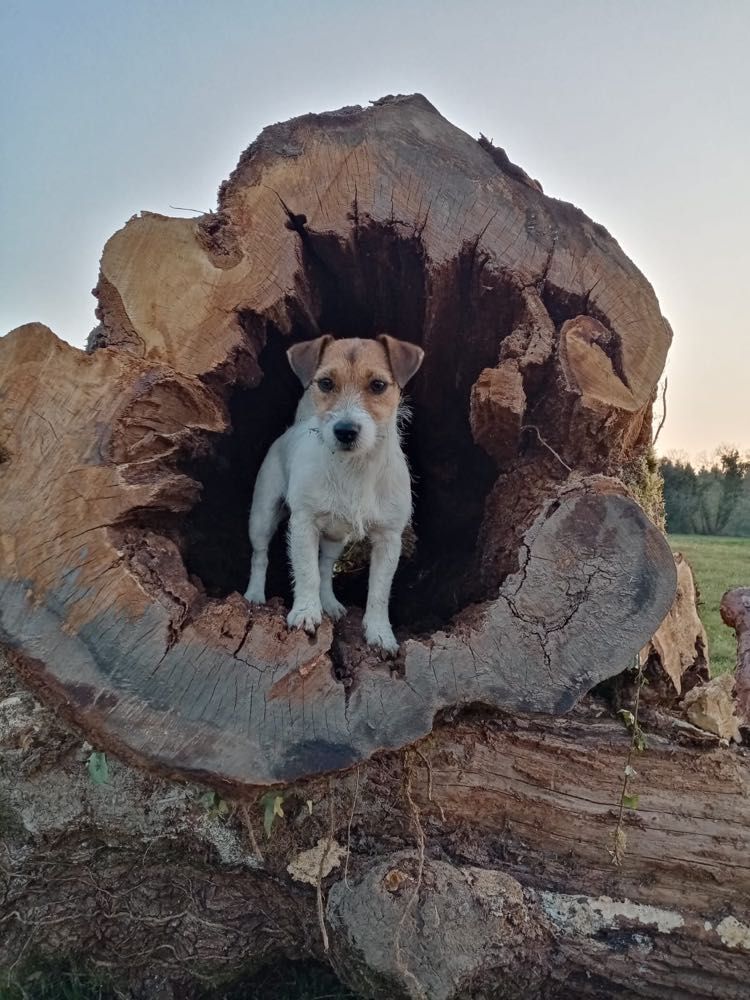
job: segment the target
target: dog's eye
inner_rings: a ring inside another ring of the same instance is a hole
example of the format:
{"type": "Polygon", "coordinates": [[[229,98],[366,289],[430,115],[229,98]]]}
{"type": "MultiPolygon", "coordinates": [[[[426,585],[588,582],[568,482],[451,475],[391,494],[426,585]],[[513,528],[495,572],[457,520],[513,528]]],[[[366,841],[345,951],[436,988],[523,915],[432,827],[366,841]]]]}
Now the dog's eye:
{"type": "Polygon", "coordinates": [[[333,391],[334,387],[334,383],[332,379],[327,377],[323,377],[317,381],[318,388],[325,393],[329,393],[333,391]]]}
{"type": "Polygon", "coordinates": [[[373,393],[377,394],[381,394],[385,391],[387,387],[387,383],[380,379],[375,379],[370,382],[370,389],[373,393]]]}

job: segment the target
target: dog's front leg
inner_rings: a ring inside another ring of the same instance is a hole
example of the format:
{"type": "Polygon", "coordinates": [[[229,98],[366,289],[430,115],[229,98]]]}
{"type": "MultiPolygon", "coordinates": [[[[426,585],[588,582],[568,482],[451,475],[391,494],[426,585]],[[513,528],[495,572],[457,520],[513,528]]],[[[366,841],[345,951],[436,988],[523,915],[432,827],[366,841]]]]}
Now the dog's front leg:
{"type": "Polygon", "coordinates": [[[363,622],[367,644],[380,648],[389,653],[394,654],[398,651],[398,643],[391,628],[388,609],[392,581],[399,560],[401,549],[401,531],[380,530],[371,534],[372,547],[366,611],[363,622]]]}
{"type": "Polygon", "coordinates": [[[254,490],[249,522],[249,534],[252,547],[251,574],[245,597],[250,603],[264,604],[266,600],[265,590],[268,561],[268,547],[281,521],[283,512],[284,474],[280,458],[279,442],[276,443],[270,450],[259,471],[254,490]]]}
{"type": "Polygon", "coordinates": [[[346,613],[346,609],[337,599],[333,591],[332,581],[334,565],[340,556],[345,546],[344,542],[321,537],[319,565],[320,573],[320,597],[323,610],[332,620],[336,621],[346,613]]]}
{"type": "Polygon", "coordinates": [[[287,618],[287,623],[290,628],[302,628],[313,634],[323,618],[320,596],[319,546],[320,536],[319,530],[310,517],[303,513],[293,513],[290,518],[288,539],[289,555],[293,576],[294,598],[293,606],[287,618]]]}

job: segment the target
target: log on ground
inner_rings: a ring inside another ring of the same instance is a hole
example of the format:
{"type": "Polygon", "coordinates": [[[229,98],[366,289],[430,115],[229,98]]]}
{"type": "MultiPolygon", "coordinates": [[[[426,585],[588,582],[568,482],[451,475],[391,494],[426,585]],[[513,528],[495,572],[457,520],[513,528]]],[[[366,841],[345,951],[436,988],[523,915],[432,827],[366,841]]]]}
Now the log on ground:
{"type": "Polygon", "coordinates": [[[746,749],[694,745],[684,732],[677,738],[648,733],[646,749],[635,757],[631,791],[640,797],[636,808],[626,809],[620,825],[626,841],[618,865],[613,864],[623,777],[632,739],[622,722],[601,716],[602,705],[590,700],[563,718],[475,712],[445,723],[411,750],[385,753],[345,775],[301,781],[273,792],[281,807],[266,836],[264,824],[270,801],[258,795],[226,802],[195,786],[174,784],[109,758],[105,783],[94,783],[89,772],[92,749],[23,691],[8,668],[0,668],[0,799],[3,803],[4,847],[2,877],[0,967],[24,973],[25,959],[82,955],[134,997],[198,998],[264,962],[313,957],[326,960],[316,904],[319,872],[330,959],[341,978],[364,997],[478,998],[483,997],[597,998],[638,997],[689,1000],[745,998],[750,955],[750,826],[747,821],[750,763],[746,749]],[[322,842],[330,845],[331,869],[306,863],[322,842]]]}

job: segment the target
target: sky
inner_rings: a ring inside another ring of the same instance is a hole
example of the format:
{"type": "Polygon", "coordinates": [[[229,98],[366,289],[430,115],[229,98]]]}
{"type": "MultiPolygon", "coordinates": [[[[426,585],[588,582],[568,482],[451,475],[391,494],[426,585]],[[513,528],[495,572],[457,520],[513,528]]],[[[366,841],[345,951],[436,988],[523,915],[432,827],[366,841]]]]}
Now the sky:
{"type": "Polygon", "coordinates": [[[265,125],[303,113],[368,102],[388,93],[422,92],[448,119],[474,136],[486,133],[552,195],[573,202],[610,231],[649,279],[676,334],[668,362],[667,419],[658,442],[659,453],[682,452],[694,458],[730,443],[750,452],[750,332],[746,309],[750,255],[750,0],[525,0],[521,2],[350,0],[129,0],[0,0],[0,334],[28,321],[40,320],[77,347],[95,324],[93,296],[101,250],[108,237],[140,209],[178,215],[169,206],[214,209],[218,184],[230,173],[240,153],[265,125]]]}

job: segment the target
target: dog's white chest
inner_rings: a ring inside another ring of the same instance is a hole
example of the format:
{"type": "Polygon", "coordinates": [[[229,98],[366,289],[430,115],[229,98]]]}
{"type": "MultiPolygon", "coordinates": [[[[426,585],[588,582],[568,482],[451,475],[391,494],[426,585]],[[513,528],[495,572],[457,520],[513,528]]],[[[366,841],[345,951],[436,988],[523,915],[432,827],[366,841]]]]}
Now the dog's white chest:
{"type": "Polygon", "coordinates": [[[371,525],[379,520],[379,507],[373,483],[366,481],[356,474],[352,475],[351,470],[336,470],[320,483],[315,521],[321,533],[330,539],[343,542],[351,538],[360,539],[365,537],[371,525]]]}
{"type": "Polygon", "coordinates": [[[281,441],[282,464],[280,470],[287,480],[282,493],[292,515],[304,511],[313,522],[319,533],[330,540],[340,542],[367,537],[376,529],[392,529],[401,532],[411,513],[411,493],[408,469],[395,432],[384,446],[362,455],[334,452],[324,446],[319,434],[311,434],[307,422],[302,422],[290,429],[281,441]]]}

